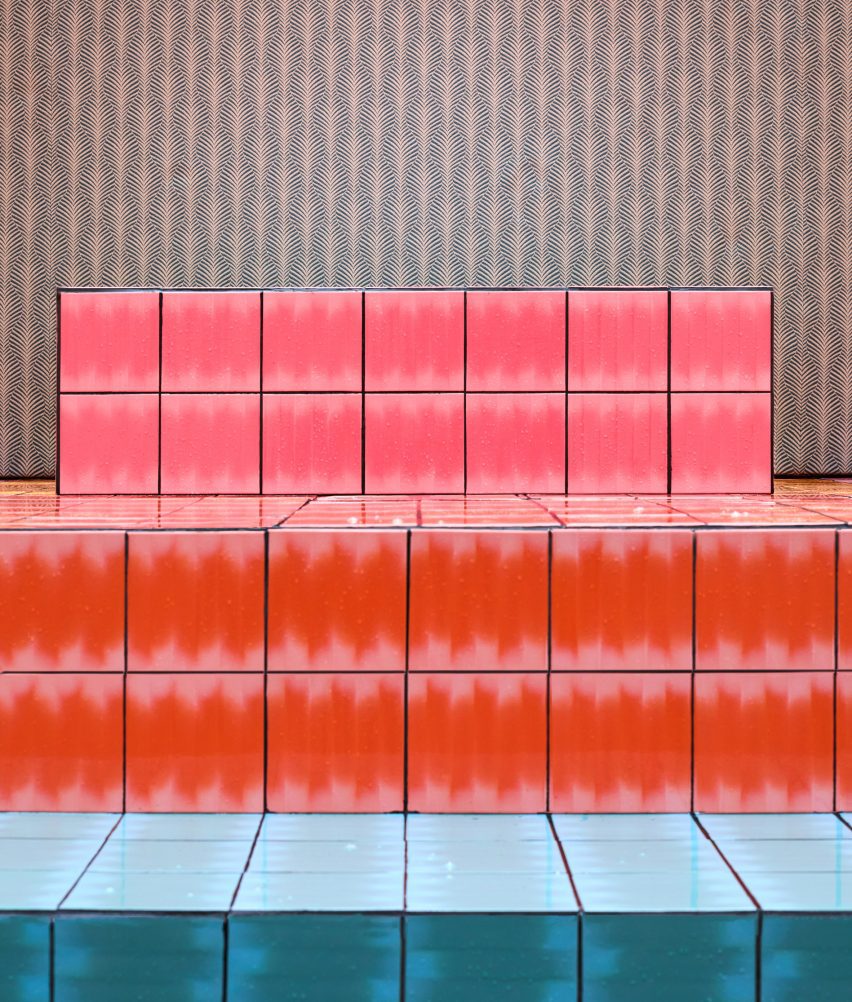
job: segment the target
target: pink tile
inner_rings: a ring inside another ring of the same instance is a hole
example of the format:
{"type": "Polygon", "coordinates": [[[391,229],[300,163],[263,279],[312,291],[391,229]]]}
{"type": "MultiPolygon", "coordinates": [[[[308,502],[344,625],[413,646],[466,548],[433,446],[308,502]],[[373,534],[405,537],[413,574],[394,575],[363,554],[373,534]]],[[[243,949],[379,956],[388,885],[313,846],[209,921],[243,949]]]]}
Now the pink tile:
{"type": "Polygon", "coordinates": [[[365,385],[367,390],[380,391],[421,390],[462,390],[464,386],[464,293],[454,291],[404,291],[390,290],[365,293],[365,385]]]}
{"type": "Polygon", "coordinates": [[[157,391],[159,382],[159,292],[152,291],[134,292],[78,292],[61,294],[59,370],[60,387],[62,391],[93,392],[157,391]]]}
{"type": "Polygon", "coordinates": [[[673,394],[671,400],[671,447],[672,491],[679,493],[767,493],[772,491],[771,421],[771,394],[702,394],[673,394]]]}
{"type": "Polygon", "coordinates": [[[263,441],[263,493],[281,493],[297,491],[316,493],[356,493],[361,491],[361,394],[264,394],[263,405],[264,436],[263,441]]]}
{"type": "Polygon", "coordinates": [[[667,490],[667,400],[665,394],[568,394],[568,491],[572,494],[620,493],[633,492],[662,493],[667,490]]]}
{"type": "Polygon", "coordinates": [[[418,524],[418,502],[414,499],[402,497],[390,500],[367,496],[362,499],[342,498],[319,498],[302,507],[287,519],[286,528],[298,526],[309,527],[349,526],[390,526],[395,527],[414,526],[418,524]]]}
{"type": "Polygon", "coordinates": [[[686,290],[671,292],[671,390],[724,390],[769,391],[771,387],[771,295],[769,291],[686,290]]]}
{"type": "Polygon", "coordinates": [[[467,489],[472,493],[497,492],[562,491],[565,483],[565,394],[469,394],[467,398],[467,489]]]}
{"type": "Polygon", "coordinates": [[[667,389],[668,319],[668,293],[664,291],[595,290],[591,291],[571,291],[568,295],[568,389],[574,391],[602,390],[643,391],[667,389]]]}
{"type": "Polygon", "coordinates": [[[474,291],[467,294],[467,389],[472,390],[561,390],[565,389],[566,303],[564,291],[474,291]]]}
{"type": "Polygon", "coordinates": [[[365,452],[366,488],[368,493],[462,492],[464,484],[464,404],[462,394],[368,394],[366,400],[366,433],[365,452]]]}
{"type": "Polygon", "coordinates": [[[163,294],[162,340],[162,387],[164,391],[222,392],[260,391],[260,292],[168,292],[163,294]]]}
{"type": "Polygon", "coordinates": [[[167,394],[162,397],[162,460],[161,485],[164,493],[259,493],[260,434],[260,394],[207,394],[173,395],[167,394]]]}
{"type": "Polygon", "coordinates": [[[64,493],[89,493],[112,494],[157,492],[158,438],[158,400],[155,394],[63,395],[59,404],[59,475],[57,489],[64,493]]]}
{"type": "Polygon", "coordinates": [[[263,293],[263,387],[265,391],[357,391],[361,389],[362,315],[362,293],[357,291],[317,291],[272,291],[263,293]]]}

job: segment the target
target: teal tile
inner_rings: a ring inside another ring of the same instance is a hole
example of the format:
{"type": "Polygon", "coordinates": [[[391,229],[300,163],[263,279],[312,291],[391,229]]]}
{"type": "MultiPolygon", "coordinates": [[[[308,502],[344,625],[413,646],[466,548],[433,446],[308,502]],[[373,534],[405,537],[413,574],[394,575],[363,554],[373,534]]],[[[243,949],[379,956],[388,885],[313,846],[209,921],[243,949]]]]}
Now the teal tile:
{"type": "Polygon", "coordinates": [[[406,940],[406,1002],[494,1002],[563,1002],[577,998],[577,916],[503,915],[408,915],[405,920],[406,940]]]}
{"type": "Polygon", "coordinates": [[[664,915],[634,914],[612,915],[584,915],[582,926],[583,956],[583,1002],[684,1002],[688,1000],[731,1002],[754,1002],[756,985],[756,948],[757,920],[755,915],[664,915]]]}
{"type": "Polygon", "coordinates": [[[197,916],[146,916],[130,917],[112,916],[59,916],[55,926],[55,1002],[210,1002],[223,996],[224,920],[197,916]]]}
{"type": "Polygon", "coordinates": [[[0,915],[0,998],[5,1002],[48,1002],[50,995],[50,919],[46,917],[0,915]]]}
{"type": "Polygon", "coordinates": [[[228,953],[228,998],[237,1002],[324,1002],[344,999],[348,1002],[398,1002],[401,958],[400,919],[394,916],[327,915],[232,915],[229,920],[228,953]]]}
{"type": "Polygon", "coordinates": [[[780,915],[768,914],[764,916],[761,947],[762,983],[762,1002],[832,1002],[847,997],[852,983],[852,915],[780,915]]]}

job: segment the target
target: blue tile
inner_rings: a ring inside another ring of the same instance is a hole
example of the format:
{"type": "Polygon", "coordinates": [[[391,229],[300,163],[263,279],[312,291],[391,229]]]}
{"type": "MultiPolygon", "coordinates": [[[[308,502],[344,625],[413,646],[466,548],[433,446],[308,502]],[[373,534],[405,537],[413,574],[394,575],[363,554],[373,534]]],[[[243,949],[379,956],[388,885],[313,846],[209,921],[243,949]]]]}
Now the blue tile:
{"type": "Polygon", "coordinates": [[[0,998],[5,1002],[50,1002],[50,921],[48,917],[17,915],[0,915],[0,998]]]}

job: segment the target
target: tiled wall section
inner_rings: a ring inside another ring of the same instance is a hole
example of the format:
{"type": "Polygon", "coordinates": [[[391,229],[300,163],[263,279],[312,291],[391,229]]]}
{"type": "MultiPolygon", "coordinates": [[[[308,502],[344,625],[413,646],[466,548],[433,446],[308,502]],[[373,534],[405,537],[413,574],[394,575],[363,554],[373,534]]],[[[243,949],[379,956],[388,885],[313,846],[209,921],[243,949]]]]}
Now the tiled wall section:
{"type": "Polygon", "coordinates": [[[732,811],[819,811],[852,807],[852,529],[778,527],[758,529],[294,529],[210,531],[3,531],[0,544],[0,810],[373,811],[732,811]]]}
{"type": "Polygon", "coordinates": [[[771,372],[772,296],[769,290],[383,290],[274,291],[73,291],[60,294],[59,487],[63,493],[478,493],[767,492],[771,490],[771,372]]]}

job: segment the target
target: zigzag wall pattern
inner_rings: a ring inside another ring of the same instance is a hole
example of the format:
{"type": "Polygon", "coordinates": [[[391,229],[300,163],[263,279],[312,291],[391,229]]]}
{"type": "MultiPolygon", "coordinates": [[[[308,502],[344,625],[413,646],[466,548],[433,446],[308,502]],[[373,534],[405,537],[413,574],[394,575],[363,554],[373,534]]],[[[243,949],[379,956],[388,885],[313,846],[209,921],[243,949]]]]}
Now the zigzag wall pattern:
{"type": "Polygon", "coordinates": [[[415,7],[404,0],[270,0],[222,5],[185,0],[0,0],[0,476],[48,475],[54,466],[55,286],[488,285],[773,285],[776,289],[776,470],[780,473],[852,473],[852,0],[430,0],[415,7]]]}

